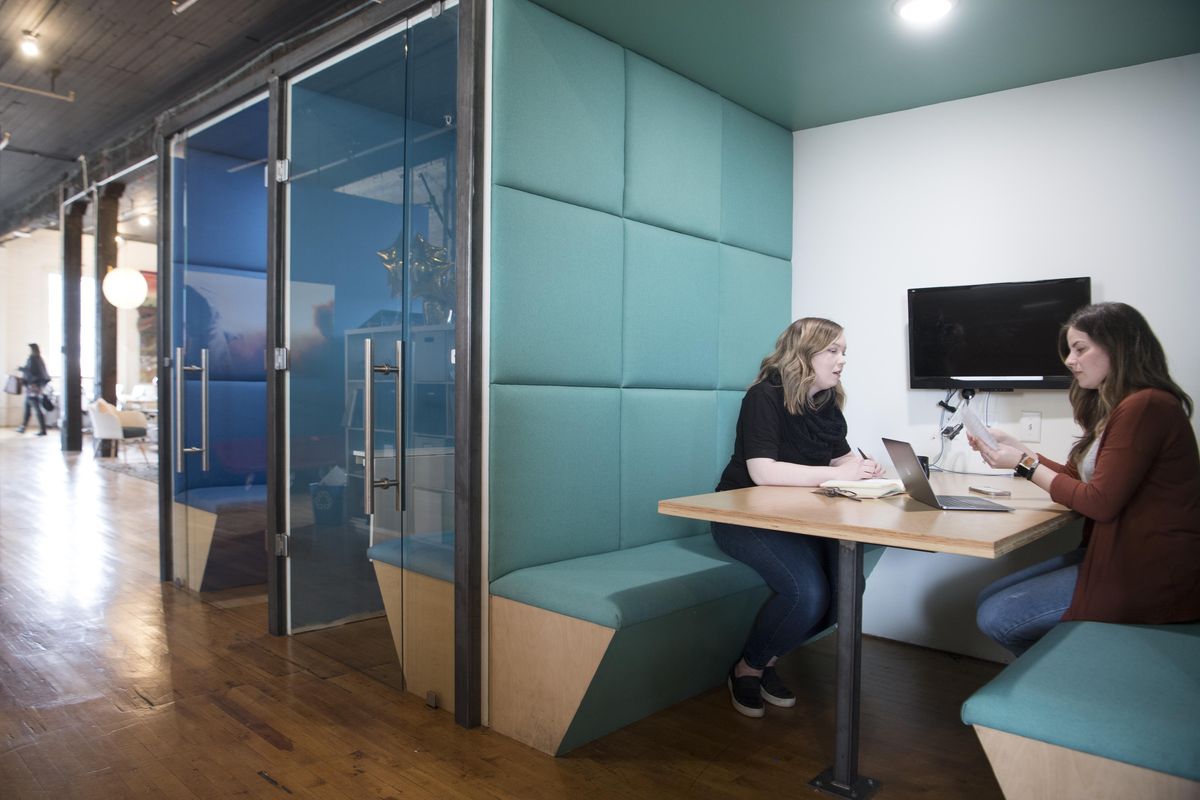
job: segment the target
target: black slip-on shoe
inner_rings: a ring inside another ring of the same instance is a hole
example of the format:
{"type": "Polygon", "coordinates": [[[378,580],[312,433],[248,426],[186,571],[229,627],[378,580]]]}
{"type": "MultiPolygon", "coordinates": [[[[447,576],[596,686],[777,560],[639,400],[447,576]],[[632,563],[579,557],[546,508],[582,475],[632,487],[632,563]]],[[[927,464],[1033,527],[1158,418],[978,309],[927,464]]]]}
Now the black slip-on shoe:
{"type": "Polygon", "coordinates": [[[793,707],[796,702],[796,696],[782,681],[774,667],[766,667],[760,680],[760,692],[762,699],[771,704],[780,707],[793,707]]]}
{"type": "Polygon", "coordinates": [[[760,678],[750,675],[737,677],[731,668],[727,681],[733,706],[738,712],[748,717],[757,718],[763,717],[765,712],[760,689],[760,678]]]}

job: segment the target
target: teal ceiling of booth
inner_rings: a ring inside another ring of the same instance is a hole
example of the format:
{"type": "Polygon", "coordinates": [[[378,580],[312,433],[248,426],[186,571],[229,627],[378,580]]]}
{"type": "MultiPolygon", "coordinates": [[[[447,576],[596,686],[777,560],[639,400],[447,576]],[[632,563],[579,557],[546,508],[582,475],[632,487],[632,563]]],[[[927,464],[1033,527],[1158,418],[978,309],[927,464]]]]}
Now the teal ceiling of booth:
{"type": "Polygon", "coordinates": [[[1200,52],[1200,2],[1193,0],[960,0],[950,15],[929,29],[914,29],[892,12],[893,0],[536,0],[540,5],[645,56],[790,129],[803,129],[1110,69],[1200,52]]]}

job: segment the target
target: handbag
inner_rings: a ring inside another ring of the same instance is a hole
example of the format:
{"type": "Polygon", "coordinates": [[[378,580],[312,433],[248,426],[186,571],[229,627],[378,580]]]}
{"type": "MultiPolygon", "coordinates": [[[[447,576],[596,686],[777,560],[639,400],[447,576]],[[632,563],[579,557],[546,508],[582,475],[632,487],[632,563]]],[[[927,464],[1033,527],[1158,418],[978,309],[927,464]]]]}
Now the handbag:
{"type": "Polygon", "coordinates": [[[23,381],[19,376],[12,374],[8,374],[4,388],[5,393],[16,395],[21,395],[23,388],[23,381]]]}
{"type": "Polygon", "coordinates": [[[48,394],[42,394],[40,398],[40,402],[43,409],[48,412],[55,410],[55,405],[53,400],[48,394]]]}

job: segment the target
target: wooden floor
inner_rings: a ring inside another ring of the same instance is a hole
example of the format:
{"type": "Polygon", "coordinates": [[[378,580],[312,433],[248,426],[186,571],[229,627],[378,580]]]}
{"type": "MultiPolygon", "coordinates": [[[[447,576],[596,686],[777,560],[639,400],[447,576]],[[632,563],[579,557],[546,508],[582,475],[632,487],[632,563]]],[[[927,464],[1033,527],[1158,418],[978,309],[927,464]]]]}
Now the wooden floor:
{"type": "MultiPolygon", "coordinates": [[[[56,437],[36,438],[0,432],[0,798],[510,798],[751,798],[822,797],[805,784],[832,760],[833,636],[788,657],[780,669],[802,695],[797,706],[753,721],[733,713],[724,688],[708,692],[555,760],[485,729],[467,730],[398,689],[399,671],[384,619],[285,638],[268,636],[263,588],[199,597],[158,582],[155,484],[96,466],[90,453],[61,454],[56,437]]],[[[875,639],[865,640],[860,771],[883,782],[878,799],[931,798],[986,800],[1002,796],[972,731],[958,721],[961,701],[998,671],[998,665],[875,639]]]]}

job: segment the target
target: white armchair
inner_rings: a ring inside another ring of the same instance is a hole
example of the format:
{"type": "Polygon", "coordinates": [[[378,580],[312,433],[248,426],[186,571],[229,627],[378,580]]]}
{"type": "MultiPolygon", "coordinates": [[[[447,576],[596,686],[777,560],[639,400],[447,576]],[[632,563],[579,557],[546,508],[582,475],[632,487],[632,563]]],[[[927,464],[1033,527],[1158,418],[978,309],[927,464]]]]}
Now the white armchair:
{"type": "Polygon", "coordinates": [[[137,445],[147,463],[150,463],[145,448],[149,425],[145,414],[137,410],[119,410],[102,399],[96,399],[88,408],[94,444],[98,446],[100,441],[111,440],[115,442],[118,449],[121,442],[137,445]]]}

